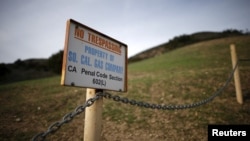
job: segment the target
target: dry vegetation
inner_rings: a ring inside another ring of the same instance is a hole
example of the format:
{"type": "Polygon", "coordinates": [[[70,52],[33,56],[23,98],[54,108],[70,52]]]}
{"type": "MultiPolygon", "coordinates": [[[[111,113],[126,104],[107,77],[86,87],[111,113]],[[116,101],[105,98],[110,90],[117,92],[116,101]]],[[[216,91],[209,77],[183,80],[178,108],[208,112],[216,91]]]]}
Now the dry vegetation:
{"type": "MultiPolygon", "coordinates": [[[[228,77],[232,68],[230,57],[229,44],[236,43],[238,56],[245,58],[249,57],[250,36],[245,37],[235,37],[209,41],[191,45],[159,56],[154,58],[130,64],[128,68],[128,93],[122,93],[110,92],[113,94],[128,98],[151,103],[164,104],[188,104],[205,99],[211,95],[224,84],[228,77]]],[[[208,124],[250,124],[250,62],[240,62],[240,66],[242,86],[244,97],[244,104],[240,105],[236,101],[233,81],[231,81],[228,87],[224,90],[222,94],[209,103],[192,109],[163,111],[143,108],[116,102],[108,99],[104,99],[102,128],[103,128],[101,135],[103,141],[135,141],[139,140],[156,141],[180,141],[192,140],[207,141],[207,128],[208,124]]],[[[72,111],[78,106],[85,102],[85,94],[86,92],[84,88],[67,87],[60,86],[60,76],[43,79],[19,82],[0,86],[0,100],[1,106],[0,110],[1,114],[0,121],[0,141],[25,141],[29,140],[38,133],[46,130],[53,123],[62,119],[64,115],[72,111]]],[[[83,140],[84,124],[84,113],[81,113],[71,122],[62,126],[55,134],[50,135],[45,139],[54,141],[71,140],[77,141],[83,140]]]]}

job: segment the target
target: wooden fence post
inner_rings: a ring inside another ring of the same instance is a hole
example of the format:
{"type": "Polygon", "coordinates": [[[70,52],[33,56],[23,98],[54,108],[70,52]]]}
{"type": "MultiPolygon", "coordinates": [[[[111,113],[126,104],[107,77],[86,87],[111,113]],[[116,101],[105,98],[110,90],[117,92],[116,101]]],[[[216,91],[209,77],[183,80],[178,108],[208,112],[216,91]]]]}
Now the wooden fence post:
{"type": "MultiPolygon", "coordinates": [[[[84,133],[84,141],[99,141],[101,140],[102,122],[102,111],[103,99],[101,96],[101,98],[95,101],[94,104],[89,107],[88,106],[85,110],[85,116],[84,133]]],[[[89,100],[87,99],[91,98],[95,97],[97,91],[98,90],[94,89],[87,88],[86,96],[86,100],[89,100]]],[[[99,90],[102,91],[104,90],[99,90]]]]}
{"type": "MultiPolygon", "coordinates": [[[[239,68],[238,65],[234,73],[234,79],[235,83],[236,95],[237,102],[240,104],[243,104],[243,100],[241,87],[240,78],[239,72],[239,68]]],[[[231,52],[232,64],[234,70],[235,65],[236,65],[238,60],[236,52],[235,45],[233,44],[231,44],[230,47],[231,52]]]]}

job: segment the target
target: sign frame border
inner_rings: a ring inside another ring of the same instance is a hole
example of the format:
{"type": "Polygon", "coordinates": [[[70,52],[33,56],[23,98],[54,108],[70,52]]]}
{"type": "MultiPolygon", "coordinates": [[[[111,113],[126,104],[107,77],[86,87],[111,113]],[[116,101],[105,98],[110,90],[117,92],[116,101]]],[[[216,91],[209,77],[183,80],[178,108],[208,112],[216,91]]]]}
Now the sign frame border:
{"type": "MultiPolygon", "coordinates": [[[[71,23],[73,23],[80,26],[81,27],[85,28],[90,31],[95,33],[108,39],[119,44],[125,48],[125,60],[124,64],[125,66],[124,83],[124,89],[123,91],[119,90],[112,90],[110,91],[127,92],[127,74],[128,60],[127,56],[128,58],[127,52],[128,54],[128,49],[127,44],[126,44],[111,37],[96,30],[77,21],[72,19],[68,19],[66,25],[66,30],[64,46],[63,55],[61,79],[61,85],[66,86],[71,86],[65,84],[66,68],[67,63],[68,65],[68,60],[67,58],[69,46],[68,46],[70,35],[69,36],[70,31],[70,27],[71,23]]],[[[83,86],[78,86],[70,85],[75,87],[88,88],[83,86]]],[[[100,88],[91,87],[90,88],[98,89],[100,88]]],[[[109,89],[104,89],[107,90],[111,90],[109,89]]]]}

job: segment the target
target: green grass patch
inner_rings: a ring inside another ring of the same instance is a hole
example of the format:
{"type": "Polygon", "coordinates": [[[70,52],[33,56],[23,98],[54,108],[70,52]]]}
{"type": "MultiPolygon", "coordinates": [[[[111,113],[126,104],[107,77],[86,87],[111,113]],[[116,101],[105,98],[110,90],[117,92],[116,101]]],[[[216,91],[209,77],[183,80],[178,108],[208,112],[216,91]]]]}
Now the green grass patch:
{"type": "MultiPolygon", "coordinates": [[[[226,81],[232,69],[231,59],[229,45],[235,42],[237,53],[239,58],[248,58],[250,55],[250,36],[242,36],[240,37],[228,38],[203,42],[187,46],[153,58],[134,63],[128,65],[128,92],[124,93],[112,92],[110,93],[140,101],[158,104],[170,104],[175,105],[190,104],[207,98],[217,91],[226,81]]],[[[128,104],[118,103],[109,99],[104,99],[103,112],[103,125],[102,140],[110,139],[145,140],[207,140],[207,124],[250,124],[249,97],[250,64],[247,62],[240,62],[241,80],[245,98],[243,105],[237,104],[235,96],[234,84],[233,80],[220,96],[215,98],[212,102],[193,109],[166,111],[156,110],[137,107],[128,104]]],[[[0,101],[1,105],[0,110],[1,115],[0,120],[1,127],[0,132],[0,140],[30,140],[34,134],[46,130],[53,123],[62,119],[64,115],[72,111],[78,106],[85,102],[86,89],[82,88],[60,86],[60,76],[42,79],[25,81],[0,86],[0,101]]],[[[59,131],[49,137],[49,140],[82,140],[84,125],[84,113],[75,117],[73,121],[60,128],[59,131]]]]}

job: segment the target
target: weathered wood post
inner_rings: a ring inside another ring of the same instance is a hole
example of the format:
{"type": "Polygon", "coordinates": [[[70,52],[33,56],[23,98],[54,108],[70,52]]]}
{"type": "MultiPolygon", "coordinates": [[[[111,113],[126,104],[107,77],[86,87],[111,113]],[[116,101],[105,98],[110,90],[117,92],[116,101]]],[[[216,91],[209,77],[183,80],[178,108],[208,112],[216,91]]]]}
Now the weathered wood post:
{"type": "MultiPolygon", "coordinates": [[[[95,101],[93,105],[85,109],[85,116],[84,133],[84,141],[101,141],[102,122],[102,111],[103,99],[101,96],[101,98],[96,101],[95,101]]],[[[87,88],[86,96],[86,100],[87,100],[91,98],[95,97],[96,92],[100,92],[104,90],[99,90],[87,88]]]]}
{"type": "MultiPolygon", "coordinates": [[[[236,93],[236,97],[237,101],[239,104],[243,104],[243,100],[241,87],[240,78],[238,65],[234,73],[234,78],[236,93]]],[[[234,68],[237,64],[238,59],[237,56],[235,46],[236,45],[232,44],[230,46],[231,53],[232,63],[233,70],[234,68]]]]}

